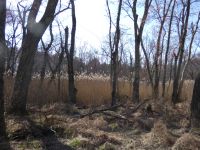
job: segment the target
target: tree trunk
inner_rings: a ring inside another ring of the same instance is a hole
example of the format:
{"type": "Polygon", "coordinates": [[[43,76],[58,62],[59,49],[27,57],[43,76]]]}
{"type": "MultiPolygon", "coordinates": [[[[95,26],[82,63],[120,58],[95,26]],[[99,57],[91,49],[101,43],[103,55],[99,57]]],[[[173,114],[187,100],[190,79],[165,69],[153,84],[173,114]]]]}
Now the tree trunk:
{"type": "Polygon", "coordinates": [[[6,0],[1,0],[0,3],[0,139],[2,138],[6,138],[6,129],[4,113],[4,80],[3,75],[4,77],[5,63],[5,55],[6,51],[5,38],[5,29],[6,13],[6,0]]]}
{"type": "Polygon", "coordinates": [[[153,84],[154,86],[153,81],[153,76],[151,72],[150,63],[150,61],[146,50],[144,46],[143,40],[141,40],[141,45],[145,58],[146,63],[147,71],[149,77],[149,81],[152,89],[153,89],[153,84]]]}
{"type": "Polygon", "coordinates": [[[173,85],[172,100],[172,101],[174,104],[178,102],[179,101],[178,96],[179,83],[180,79],[182,65],[184,49],[185,48],[185,44],[188,28],[188,24],[190,13],[190,7],[191,3],[190,0],[187,0],[187,5],[183,5],[183,11],[187,12],[184,14],[182,14],[181,23],[182,23],[181,30],[181,34],[179,38],[179,50],[178,54],[179,58],[178,62],[177,71],[175,73],[173,85]]]}
{"type": "Polygon", "coordinates": [[[14,88],[12,98],[11,109],[10,111],[16,114],[25,114],[26,112],[27,97],[29,84],[30,84],[31,78],[32,69],[34,61],[34,57],[37,50],[37,46],[40,39],[35,39],[35,38],[31,36],[27,36],[22,46],[22,52],[18,68],[17,74],[15,80],[14,88]]]}
{"type": "MultiPolygon", "coordinates": [[[[5,59],[4,54],[1,53],[0,58],[0,138],[2,137],[6,137],[5,123],[4,112],[4,78],[3,80],[5,65],[5,59]]],[[[0,43],[0,52],[4,51],[4,46],[3,48],[2,43],[0,43]]],[[[0,4],[1,6],[1,2],[0,4]]]]}
{"type": "Polygon", "coordinates": [[[118,78],[118,53],[119,49],[120,33],[120,20],[121,12],[122,4],[122,0],[120,0],[119,3],[118,7],[118,11],[116,23],[116,28],[114,40],[114,52],[113,52],[111,57],[113,58],[112,63],[114,63],[110,65],[112,65],[113,72],[112,81],[112,91],[111,96],[112,94],[112,99],[111,106],[115,105],[116,103],[117,86],[118,78]]]}
{"type": "Polygon", "coordinates": [[[170,64],[169,77],[168,84],[167,91],[168,93],[171,85],[172,76],[173,64],[173,58],[171,58],[170,64]]]}
{"type": "Polygon", "coordinates": [[[193,90],[193,93],[191,105],[191,127],[194,128],[200,128],[200,73],[199,73],[196,78],[193,90]]]}
{"type": "Polygon", "coordinates": [[[69,102],[74,103],[72,104],[76,104],[76,100],[77,90],[75,87],[74,70],[74,63],[73,65],[74,60],[75,44],[76,27],[76,20],[75,7],[74,0],[70,0],[72,7],[71,14],[72,12],[72,22],[71,39],[70,49],[68,52],[68,26],[65,30],[65,50],[67,55],[68,67],[68,92],[69,102]]]}
{"type": "Polygon", "coordinates": [[[117,58],[115,57],[118,57],[118,53],[116,53],[116,51],[111,55],[113,55],[112,68],[112,72],[113,70],[112,75],[113,73],[112,78],[112,99],[111,106],[114,106],[116,104],[116,100],[117,96],[116,98],[117,90],[117,59],[116,61],[117,58]]]}
{"type": "Polygon", "coordinates": [[[14,88],[11,100],[11,106],[9,112],[14,114],[21,115],[26,114],[26,108],[28,91],[29,85],[31,80],[32,70],[34,62],[34,57],[36,53],[38,44],[40,40],[46,29],[53,20],[55,11],[58,1],[59,0],[48,0],[48,3],[44,14],[41,19],[37,24],[35,20],[41,4],[41,0],[34,0],[34,1],[30,10],[29,16],[28,18],[27,33],[24,38],[22,42],[22,46],[21,48],[22,52],[16,77],[15,81],[14,88]],[[40,25],[42,24],[43,26],[40,25]]]}
{"type": "Polygon", "coordinates": [[[113,76],[113,65],[112,67],[113,62],[113,58],[112,53],[114,50],[114,45],[112,41],[112,32],[111,34],[112,26],[112,20],[111,13],[109,5],[108,0],[106,0],[106,5],[108,10],[109,24],[109,46],[111,59],[110,62],[111,66],[110,64],[110,86],[112,86],[113,76]]]}
{"type": "Polygon", "coordinates": [[[167,46],[165,56],[164,69],[162,85],[162,97],[166,96],[165,95],[165,85],[166,79],[167,67],[168,57],[170,44],[171,36],[171,31],[172,23],[174,12],[175,2],[177,1],[174,0],[172,8],[172,11],[170,17],[169,27],[168,31],[167,46]]]}
{"type": "MultiPolygon", "coordinates": [[[[172,96],[172,101],[174,104],[178,102],[179,101],[178,92],[180,78],[181,70],[182,63],[183,57],[183,52],[185,51],[181,50],[179,58],[178,65],[176,61],[174,62],[176,62],[175,66],[176,68],[176,72],[173,74],[175,74],[174,77],[173,87],[172,96]]],[[[176,58],[175,60],[177,60],[176,58]]]]}
{"type": "Polygon", "coordinates": [[[43,62],[40,74],[40,78],[41,84],[42,86],[45,76],[46,69],[48,58],[48,49],[44,49],[44,53],[43,62]]]}
{"type": "Polygon", "coordinates": [[[133,83],[132,100],[138,103],[140,98],[139,94],[140,80],[140,45],[142,38],[143,31],[148,14],[148,11],[150,7],[152,0],[146,0],[145,3],[144,13],[141,22],[140,27],[138,27],[138,22],[137,5],[137,0],[134,0],[133,3],[132,12],[134,20],[135,44],[135,75],[133,83]]]}
{"type": "Polygon", "coordinates": [[[160,51],[161,36],[162,34],[164,23],[166,21],[162,21],[160,27],[159,33],[157,41],[157,45],[155,57],[155,72],[154,83],[153,96],[156,100],[159,96],[159,78],[160,80],[159,73],[159,57],[162,57],[159,55],[162,55],[160,51]]]}
{"type": "Polygon", "coordinates": [[[133,90],[132,95],[133,93],[132,97],[134,102],[139,103],[139,92],[140,76],[140,47],[139,49],[140,45],[140,41],[136,41],[135,46],[135,63],[134,67],[135,65],[135,71],[134,69],[135,73],[133,85],[133,90]]]}
{"type": "Polygon", "coordinates": [[[194,40],[195,36],[197,32],[200,19],[200,12],[199,12],[197,21],[195,25],[192,25],[191,33],[192,35],[189,46],[189,52],[187,60],[184,66],[182,71],[181,76],[180,82],[178,90],[178,99],[180,99],[180,96],[182,92],[182,90],[184,83],[186,72],[187,69],[191,58],[192,51],[192,47],[194,40]]]}
{"type": "MultiPolygon", "coordinates": [[[[160,64],[159,64],[159,58],[162,57],[161,45],[161,41],[163,30],[164,25],[166,20],[166,18],[168,14],[170,6],[171,6],[172,0],[170,0],[169,4],[166,4],[166,1],[164,1],[163,15],[161,19],[159,31],[157,41],[156,47],[155,62],[155,76],[154,85],[153,96],[156,100],[159,96],[159,86],[160,78],[159,69],[160,71],[159,65],[162,65],[160,64]]],[[[160,59],[161,61],[162,59],[162,58],[160,59]]]]}
{"type": "Polygon", "coordinates": [[[51,47],[53,43],[54,39],[52,28],[52,22],[49,27],[50,36],[51,38],[49,39],[51,39],[49,44],[46,46],[45,45],[45,44],[41,38],[41,41],[44,52],[43,62],[40,74],[40,79],[41,81],[40,86],[41,84],[40,88],[42,86],[45,76],[46,68],[48,61],[49,53],[48,55],[49,50],[51,47]]]}

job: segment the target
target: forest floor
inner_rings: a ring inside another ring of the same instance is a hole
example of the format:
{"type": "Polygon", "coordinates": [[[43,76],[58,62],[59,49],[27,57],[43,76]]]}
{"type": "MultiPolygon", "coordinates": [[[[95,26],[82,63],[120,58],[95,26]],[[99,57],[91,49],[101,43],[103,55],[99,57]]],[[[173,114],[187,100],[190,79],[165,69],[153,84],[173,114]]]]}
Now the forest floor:
{"type": "Polygon", "coordinates": [[[123,102],[112,108],[109,108],[105,106],[97,107],[91,109],[72,106],[67,106],[64,104],[55,104],[50,106],[46,106],[40,109],[33,107],[29,107],[29,115],[24,117],[6,116],[7,127],[7,131],[9,139],[9,143],[0,143],[0,150],[6,145],[15,150],[41,150],[39,149],[54,150],[82,149],[89,150],[117,150],[146,149],[150,150],[161,149],[200,149],[200,139],[198,134],[194,131],[190,132],[190,121],[189,102],[183,102],[174,106],[161,100],[154,101],[152,100],[148,100],[136,105],[129,102],[123,102]]]}

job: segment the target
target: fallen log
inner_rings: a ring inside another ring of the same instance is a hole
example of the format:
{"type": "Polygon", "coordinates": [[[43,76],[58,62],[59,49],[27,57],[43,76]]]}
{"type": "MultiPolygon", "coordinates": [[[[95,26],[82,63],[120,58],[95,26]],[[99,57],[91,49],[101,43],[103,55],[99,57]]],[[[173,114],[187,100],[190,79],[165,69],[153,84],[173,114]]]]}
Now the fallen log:
{"type": "Polygon", "coordinates": [[[139,108],[147,102],[148,101],[144,101],[142,102],[135,107],[135,108],[131,110],[131,113],[135,113],[139,108]]]}
{"type": "Polygon", "coordinates": [[[137,112],[138,109],[142,107],[140,106],[142,106],[148,101],[144,101],[138,104],[138,105],[134,107],[132,106],[133,107],[127,106],[125,112],[125,113],[127,117],[130,117],[133,113],[137,112]]]}
{"type": "Polygon", "coordinates": [[[97,113],[101,113],[105,111],[112,110],[113,110],[124,105],[120,104],[119,104],[108,108],[104,108],[99,110],[98,109],[96,110],[92,110],[94,111],[84,114],[80,115],[80,118],[83,118],[87,116],[90,116],[97,113]]]}
{"type": "Polygon", "coordinates": [[[130,123],[135,123],[131,120],[130,120],[124,116],[116,113],[114,114],[115,113],[111,113],[104,111],[106,112],[101,112],[104,114],[108,116],[109,116],[119,119],[124,120],[130,123]]]}

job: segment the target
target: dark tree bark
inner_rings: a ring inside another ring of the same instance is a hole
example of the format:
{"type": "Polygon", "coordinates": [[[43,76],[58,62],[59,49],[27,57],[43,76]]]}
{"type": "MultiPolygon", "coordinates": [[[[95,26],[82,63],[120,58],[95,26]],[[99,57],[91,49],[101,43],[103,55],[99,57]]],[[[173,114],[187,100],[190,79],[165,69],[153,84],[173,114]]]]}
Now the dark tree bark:
{"type": "Polygon", "coordinates": [[[152,89],[153,89],[153,84],[154,86],[153,81],[153,75],[151,70],[149,57],[146,50],[144,46],[143,40],[141,40],[141,45],[145,58],[147,71],[149,79],[150,84],[152,89]]]}
{"type": "MultiPolygon", "coordinates": [[[[158,13],[159,17],[160,15],[159,19],[160,17],[160,25],[157,41],[156,46],[155,63],[155,74],[154,83],[153,96],[156,100],[159,96],[159,83],[160,79],[159,70],[159,58],[162,57],[161,46],[161,41],[163,30],[163,29],[165,22],[167,16],[172,2],[172,0],[170,0],[169,4],[168,5],[166,0],[164,0],[162,13],[163,14],[159,14],[159,10],[158,13]],[[162,15],[162,18],[161,16],[162,15]]],[[[156,3],[157,4],[157,8],[158,10],[160,6],[156,3]]]]}
{"type": "Polygon", "coordinates": [[[179,48],[178,55],[176,56],[180,57],[178,59],[177,65],[175,63],[175,66],[177,66],[177,69],[174,73],[175,73],[173,85],[172,100],[172,101],[174,104],[178,102],[179,101],[178,96],[178,91],[180,78],[182,65],[183,60],[183,56],[185,48],[185,43],[188,29],[188,25],[190,13],[190,9],[191,1],[189,0],[187,0],[187,5],[183,4],[183,9],[181,17],[181,24],[182,22],[181,29],[181,33],[179,39],[179,48]]]}
{"type": "Polygon", "coordinates": [[[167,45],[165,55],[164,69],[163,74],[162,89],[162,97],[166,96],[165,95],[165,86],[166,78],[167,66],[169,51],[171,36],[172,21],[173,20],[174,10],[176,0],[174,0],[172,7],[170,18],[169,26],[168,31],[167,45]]]}
{"type": "Polygon", "coordinates": [[[22,38],[22,42],[24,40],[27,32],[26,22],[26,18],[28,14],[29,10],[30,9],[22,5],[21,4],[22,1],[18,3],[17,6],[18,15],[21,23],[22,29],[22,33],[23,37],[22,38]],[[21,6],[22,10],[21,12],[20,8],[21,6]]]}
{"type": "Polygon", "coordinates": [[[111,59],[110,62],[111,66],[110,64],[110,84],[112,87],[113,73],[113,67],[112,65],[113,61],[112,63],[113,59],[112,60],[113,56],[112,58],[112,53],[114,50],[114,45],[112,41],[112,31],[111,33],[112,27],[112,18],[109,4],[108,0],[106,0],[106,4],[108,13],[109,21],[109,36],[108,34],[109,38],[109,46],[111,59]]]}
{"type": "Polygon", "coordinates": [[[4,79],[3,79],[5,67],[5,56],[6,52],[5,37],[5,29],[6,13],[6,0],[1,0],[0,3],[0,139],[2,138],[6,138],[6,128],[5,124],[4,109],[4,79]]]}
{"type": "MultiPolygon", "coordinates": [[[[19,34],[17,34],[17,31],[20,23],[15,13],[12,12],[14,11],[9,11],[10,15],[9,15],[11,19],[10,19],[8,23],[11,24],[12,33],[9,35],[7,36],[9,36],[8,41],[10,42],[9,47],[9,51],[7,51],[6,66],[6,72],[10,71],[11,75],[13,76],[15,72],[16,59],[17,41],[17,36],[19,36],[19,34]]],[[[8,9],[10,9],[9,7],[8,9]]]]}
{"type": "Polygon", "coordinates": [[[199,73],[196,78],[193,90],[193,93],[191,105],[191,127],[194,128],[200,128],[200,73],[199,73]]]}
{"type": "Polygon", "coordinates": [[[112,60],[112,69],[113,73],[112,80],[112,97],[111,106],[115,105],[116,103],[117,89],[118,73],[118,53],[119,49],[120,33],[120,20],[121,12],[122,4],[122,0],[119,1],[118,10],[116,24],[116,29],[114,39],[114,52],[113,50],[111,58],[112,60]]]}
{"type": "Polygon", "coordinates": [[[108,0],[106,0],[107,10],[108,10],[109,24],[109,46],[111,57],[110,74],[110,78],[112,90],[111,97],[112,95],[111,106],[112,106],[116,104],[117,94],[118,91],[117,90],[118,86],[117,86],[119,70],[119,50],[120,34],[120,22],[121,12],[122,4],[122,0],[119,1],[118,6],[117,17],[115,27],[114,37],[112,37],[112,31],[111,33],[112,27],[112,17],[110,9],[108,0]]]}
{"type": "Polygon", "coordinates": [[[51,47],[53,43],[54,38],[52,28],[52,22],[49,27],[50,35],[50,39],[51,39],[49,44],[46,46],[45,45],[45,44],[41,38],[42,45],[44,52],[43,64],[41,70],[40,74],[41,82],[41,86],[43,82],[45,76],[46,68],[48,61],[49,53],[48,55],[49,50],[51,47]]]}
{"type": "Polygon", "coordinates": [[[71,5],[72,7],[71,11],[72,15],[72,22],[71,39],[70,49],[68,52],[68,26],[65,30],[65,50],[67,55],[68,67],[68,95],[69,93],[68,97],[70,102],[74,104],[76,103],[76,99],[77,89],[75,88],[74,71],[74,63],[73,65],[74,60],[75,44],[76,27],[76,18],[75,7],[74,0],[70,0],[71,5]]]}
{"type": "Polygon", "coordinates": [[[51,71],[51,80],[49,82],[50,85],[55,78],[56,73],[58,73],[60,76],[61,67],[64,57],[65,50],[63,49],[65,48],[61,48],[61,52],[60,51],[58,61],[54,69],[53,67],[52,67],[50,63],[49,59],[47,59],[48,61],[49,67],[51,71]]]}
{"type": "Polygon", "coordinates": [[[140,98],[139,96],[140,78],[140,46],[142,38],[143,31],[148,14],[148,11],[150,7],[152,0],[146,0],[145,3],[144,13],[142,18],[140,26],[138,28],[138,22],[137,5],[137,0],[134,0],[133,3],[132,11],[134,20],[134,24],[135,40],[135,71],[135,75],[133,83],[133,87],[132,98],[134,102],[138,103],[140,98]]]}
{"type": "Polygon", "coordinates": [[[34,0],[34,1],[30,10],[30,12],[28,18],[27,32],[23,39],[21,48],[22,52],[18,68],[14,86],[13,94],[11,100],[10,113],[21,115],[26,113],[26,109],[27,99],[28,90],[31,79],[33,65],[34,61],[34,57],[36,53],[38,44],[44,33],[46,29],[53,20],[54,18],[55,11],[58,1],[59,0],[48,0],[48,3],[44,14],[41,19],[37,24],[36,19],[42,0],[34,0]]]}
{"type": "Polygon", "coordinates": [[[189,45],[189,52],[187,60],[185,64],[184,65],[181,75],[181,77],[178,90],[178,99],[180,99],[180,97],[184,83],[185,79],[186,71],[188,67],[189,63],[191,59],[192,52],[192,48],[196,33],[197,33],[199,26],[200,17],[200,13],[199,11],[198,18],[195,25],[192,23],[191,28],[191,35],[192,35],[189,45]]]}

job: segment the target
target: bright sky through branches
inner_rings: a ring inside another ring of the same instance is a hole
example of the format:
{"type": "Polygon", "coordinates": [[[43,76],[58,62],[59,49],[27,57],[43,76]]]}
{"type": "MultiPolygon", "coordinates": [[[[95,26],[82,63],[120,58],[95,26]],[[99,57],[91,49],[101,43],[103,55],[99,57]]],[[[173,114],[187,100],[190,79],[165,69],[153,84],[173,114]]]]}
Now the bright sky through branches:
{"type": "MultiPolygon", "coordinates": [[[[91,46],[96,48],[100,48],[102,40],[104,39],[108,32],[108,20],[106,16],[106,7],[105,0],[76,0],[75,3],[76,10],[77,26],[77,30],[76,34],[77,44],[81,42],[82,43],[87,43],[91,46]]],[[[59,14],[57,18],[61,23],[63,27],[69,26],[71,29],[71,12],[72,11],[68,10],[59,14]]],[[[20,0],[8,0],[7,3],[7,8],[11,8],[12,9],[17,10],[17,5],[20,0]]],[[[42,12],[38,14],[37,19],[39,21],[41,16],[44,12],[47,2],[45,0],[40,8],[40,12],[42,12]]],[[[22,4],[24,5],[22,6],[31,5],[33,1],[24,0],[22,4]]],[[[68,2],[69,1],[62,1],[63,7],[67,6],[68,2]]],[[[54,34],[57,34],[58,29],[54,29],[54,34]]],[[[45,34],[43,38],[47,37],[46,36],[45,34]]]]}
{"type": "MultiPolygon", "coordinates": [[[[102,44],[105,44],[105,41],[108,41],[107,37],[109,29],[109,20],[107,15],[106,0],[75,0],[76,14],[77,22],[76,43],[76,47],[82,46],[84,42],[88,44],[88,45],[97,49],[101,49],[102,44]]],[[[122,29],[121,32],[125,31],[126,35],[125,37],[127,42],[129,43],[129,47],[132,47],[134,43],[129,41],[129,39],[133,38],[134,31],[133,28],[133,22],[127,15],[123,9],[122,12],[120,25],[122,29]]],[[[53,25],[54,29],[53,30],[55,35],[59,36],[59,32],[58,27],[56,21],[59,21],[62,25],[63,36],[64,34],[64,29],[67,25],[71,29],[71,10],[68,10],[58,15],[55,20],[53,25]]],[[[149,36],[157,34],[157,29],[156,25],[158,25],[155,20],[152,19],[152,13],[151,16],[148,16],[144,31],[144,36],[148,35],[149,36]]],[[[116,18],[117,7],[117,3],[110,2],[111,13],[113,22],[115,23],[116,18]]],[[[22,0],[7,0],[7,7],[13,9],[17,13],[17,4],[22,0]]],[[[138,23],[140,23],[141,18],[143,13],[143,4],[141,0],[138,6],[137,11],[139,15],[138,23]]],[[[43,14],[46,7],[47,1],[48,0],[44,0],[40,9],[40,12],[37,17],[38,21],[43,14]]],[[[32,4],[33,0],[23,0],[23,6],[27,6],[32,4]]],[[[48,28],[43,38],[45,42],[49,40],[49,33],[48,28]]],[[[63,8],[67,6],[69,1],[62,0],[62,6],[63,8]]],[[[6,32],[12,33],[11,26],[7,25],[7,29],[6,32]]],[[[199,9],[199,3],[195,4],[199,9]]],[[[196,10],[198,9],[191,9],[192,12],[196,10]]],[[[116,30],[113,26],[112,31],[116,30]]],[[[21,33],[21,29],[17,31],[21,33]]],[[[194,3],[191,7],[194,8],[194,3]]]]}

